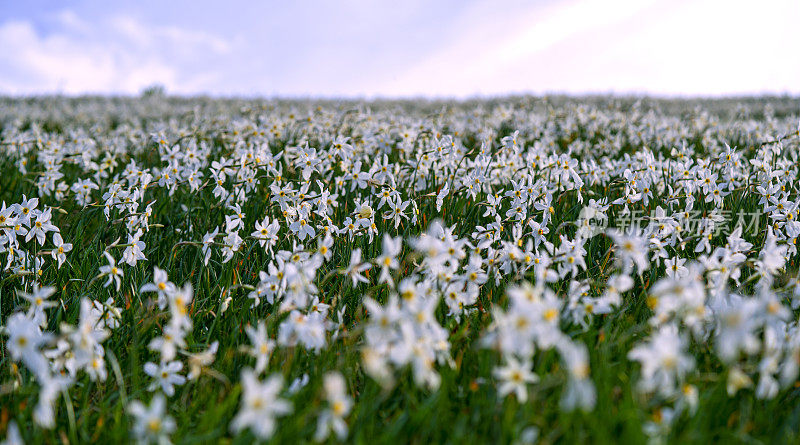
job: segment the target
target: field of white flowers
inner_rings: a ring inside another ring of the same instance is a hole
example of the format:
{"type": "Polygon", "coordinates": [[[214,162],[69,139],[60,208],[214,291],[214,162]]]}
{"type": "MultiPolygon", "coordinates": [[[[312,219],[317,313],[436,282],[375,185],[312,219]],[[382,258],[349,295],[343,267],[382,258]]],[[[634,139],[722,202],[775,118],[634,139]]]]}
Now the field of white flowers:
{"type": "Polygon", "coordinates": [[[667,101],[621,98],[519,98],[458,102],[333,102],[144,97],[0,99],[0,433],[7,443],[162,443],[253,442],[499,443],[792,442],[800,440],[800,284],[797,265],[800,101],[786,98],[703,101],[667,101]]]}

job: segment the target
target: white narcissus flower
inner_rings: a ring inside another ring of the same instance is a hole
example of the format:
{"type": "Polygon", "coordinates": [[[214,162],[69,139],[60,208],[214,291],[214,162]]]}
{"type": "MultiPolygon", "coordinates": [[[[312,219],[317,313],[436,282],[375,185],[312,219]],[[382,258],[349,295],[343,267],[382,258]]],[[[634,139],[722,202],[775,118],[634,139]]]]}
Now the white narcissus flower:
{"type": "Polygon", "coordinates": [[[306,238],[312,238],[315,236],[316,232],[312,225],[308,221],[305,217],[301,216],[299,219],[291,223],[289,227],[291,231],[295,233],[300,241],[302,241],[306,238]]]}
{"type": "Polygon", "coordinates": [[[560,402],[561,408],[567,411],[578,409],[585,411],[589,411],[593,409],[596,403],[597,397],[596,390],[589,375],[590,371],[589,362],[588,351],[586,347],[583,343],[576,343],[563,338],[556,345],[556,349],[560,352],[566,368],[568,371],[568,380],[560,402]]]}
{"type": "Polygon", "coordinates": [[[403,201],[399,196],[395,199],[390,199],[387,201],[390,208],[390,210],[384,214],[384,219],[389,219],[393,221],[395,229],[398,228],[403,219],[408,219],[408,217],[405,213],[406,208],[410,205],[410,201],[403,201]]]}
{"type": "Polygon", "coordinates": [[[121,290],[120,289],[122,276],[123,276],[123,271],[117,266],[116,261],[106,250],[103,253],[107,260],[108,264],[99,268],[101,276],[106,276],[107,280],[103,287],[107,287],[113,282],[117,291],[121,290]]]}
{"type": "Polygon", "coordinates": [[[183,367],[182,363],[178,361],[173,361],[169,362],[162,362],[158,365],[150,361],[144,365],[144,370],[146,374],[154,378],[156,380],[148,387],[151,392],[160,387],[163,392],[168,396],[174,395],[175,391],[174,385],[183,385],[187,380],[184,376],[179,374],[183,367]]]}
{"type": "Polygon", "coordinates": [[[51,334],[42,332],[40,325],[24,315],[23,313],[17,312],[9,317],[6,323],[5,332],[9,337],[6,345],[13,361],[22,361],[29,370],[40,380],[46,379],[49,373],[49,363],[41,351],[41,347],[51,340],[51,334]]]}
{"type": "Polygon", "coordinates": [[[633,279],[627,275],[623,274],[619,275],[614,274],[608,279],[605,293],[602,298],[608,304],[614,306],[618,306],[622,303],[621,295],[629,290],[633,287],[633,279]]]}
{"type": "Polygon", "coordinates": [[[127,246],[123,253],[122,260],[124,262],[131,266],[135,266],[138,261],[147,260],[142,250],[146,248],[146,246],[144,242],[139,239],[142,235],[142,230],[137,230],[135,234],[128,234],[127,246]]]}
{"type": "Polygon", "coordinates": [[[649,268],[649,262],[647,258],[647,248],[648,244],[646,239],[638,234],[629,234],[613,229],[610,233],[615,245],[615,253],[623,268],[624,273],[629,274],[633,271],[633,266],[636,266],[638,273],[640,274],[649,268]]]}
{"type": "Polygon", "coordinates": [[[256,222],[255,227],[256,230],[250,235],[258,240],[260,245],[265,248],[268,252],[272,252],[272,248],[278,241],[278,232],[280,227],[279,222],[277,219],[271,222],[269,217],[267,215],[262,222],[256,222]]]}
{"type": "Polygon", "coordinates": [[[69,243],[64,243],[62,237],[60,233],[56,232],[53,236],[53,242],[54,248],[51,252],[52,257],[58,262],[58,267],[60,268],[66,260],[66,253],[72,251],[73,245],[69,243]]]}
{"type": "Polygon", "coordinates": [[[223,257],[223,264],[229,262],[233,257],[236,252],[238,252],[241,247],[244,240],[241,237],[237,231],[230,231],[232,232],[227,232],[222,241],[223,246],[221,250],[221,253],[223,257]]]}
{"type": "Polygon", "coordinates": [[[273,434],[276,427],[276,418],[289,414],[292,410],[291,403],[279,397],[283,386],[283,378],[279,375],[272,375],[262,382],[252,370],[246,369],[241,373],[242,398],[239,410],[230,425],[232,432],[237,433],[249,428],[256,437],[262,440],[268,440],[273,434]]]}
{"type": "Polygon", "coordinates": [[[7,207],[4,200],[0,206],[0,229],[7,233],[11,232],[11,229],[16,225],[17,219],[14,215],[15,211],[15,206],[11,206],[7,207]]]}
{"type": "Polygon", "coordinates": [[[642,369],[642,375],[638,385],[641,390],[645,392],[655,391],[667,397],[675,393],[677,386],[683,379],[688,372],[694,369],[695,361],[693,357],[685,352],[686,346],[686,340],[678,333],[678,327],[674,324],[668,324],[663,326],[652,336],[650,340],[633,348],[628,355],[629,359],[640,362],[642,369]]]}
{"type": "Polygon", "coordinates": [[[186,282],[182,288],[176,288],[176,291],[170,295],[169,301],[169,305],[171,317],[171,323],[187,331],[192,329],[192,320],[189,313],[190,306],[192,303],[194,296],[193,288],[190,282],[186,282]]]}
{"type": "Polygon", "coordinates": [[[395,270],[399,267],[399,263],[397,257],[400,253],[402,248],[402,238],[400,237],[392,238],[388,233],[384,235],[382,243],[383,249],[382,255],[376,258],[375,262],[381,269],[381,273],[379,277],[379,282],[384,283],[393,283],[390,273],[390,270],[395,270]]]}
{"type": "Polygon", "coordinates": [[[142,286],[141,292],[156,292],[158,297],[158,305],[160,309],[164,309],[167,305],[168,300],[177,289],[174,283],[170,282],[168,277],[167,272],[155,266],[154,269],[153,281],[142,286]]]}
{"type": "Polygon", "coordinates": [[[148,349],[159,353],[163,361],[170,361],[174,359],[179,348],[181,349],[186,348],[186,345],[184,337],[186,334],[184,330],[179,326],[173,323],[169,323],[164,327],[162,336],[153,338],[148,345],[148,349]]]}
{"type": "Polygon", "coordinates": [[[128,410],[134,418],[134,424],[132,430],[134,436],[140,444],[154,443],[161,444],[170,444],[169,435],[174,432],[176,428],[176,424],[173,418],[166,413],[166,401],[163,395],[157,393],[152,399],[149,406],[145,406],[144,404],[137,400],[130,403],[128,410]]]}
{"type": "Polygon", "coordinates": [[[219,227],[215,227],[215,229],[211,232],[206,233],[203,237],[202,242],[202,246],[201,250],[203,255],[203,259],[204,265],[208,265],[212,252],[211,247],[215,241],[215,239],[219,234],[219,227]]]}
{"type": "Polygon", "coordinates": [[[215,360],[219,345],[219,341],[215,341],[204,351],[193,354],[189,354],[189,364],[190,370],[187,376],[188,380],[195,380],[200,376],[204,369],[210,366],[215,360]]]}
{"type": "Polygon", "coordinates": [[[687,259],[681,258],[676,256],[665,260],[666,276],[673,278],[680,278],[685,277],[688,273],[688,269],[685,265],[687,259]]]}
{"type": "Polygon", "coordinates": [[[372,267],[367,263],[361,261],[361,249],[357,248],[352,251],[349,265],[345,272],[345,274],[351,277],[353,286],[357,286],[359,282],[368,283],[369,279],[362,275],[362,272],[370,269],[372,267]]]}
{"type": "Polygon", "coordinates": [[[48,299],[54,294],[56,289],[50,286],[41,287],[36,283],[34,283],[32,293],[29,293],[18,291],[18,295],[30,303],[30,308],[28,312],[28,317],[39,325],[44,328],[47,323],[47,318],[45,312],[46,309],[57,306],[57,303],[48,299]]]}
{"type": "Polygon", "coordinates": [[[249,338],[252,345],[248,350],[248,351],[256,360],[255,374],[259,375],[265,370],[272,352],[275,346],[275,342],[268,337],[265,323],[261,320],[255,329],[250,326],[246,326],[245,330],[249,338]]]}
{"type": "Polygon", "coordinates": [[[78,367],[85,367],[100,376],[105,375],[104,362],[102,359],[103,353],[103,349],[101,343],[111,334],[105,328],[104,324],[100,318],[100,314],[97,313],[92,302],[87,298],[83,298],[80,303],[80,320],[76,328],[69,327],[65,331],[69,340],[71,345],[71,349],[78,367]]]}
{"type": "Polygon", "coordinates": [[[278,344],[285,346],[293,346],[299,343],[307,348],[318,352],[325,346],[326,338],[326,320],[322,314],[318,312],[312,312],[306,315],[297,310],[293,310],[287,318],[281,324],[278,334],[278,344]]]}
{"type": "Polygon", "coordinates": [[[330,232],[326,232],[324,237],[319,238],[317,250],[315,254],[322,258],[325,261],[330,261],[332,254],[332,248],[334,240],[330,232]]]}
{"type": "Polygon", "coordinates": [[[47,208],[45,211],[37,213],[35,218],[31,224],[30,229],[25,238],[26,243],[30,240],[35,237],[40,246],[45,244],[46,232],[54,231],[58,232],[59,229],[51,223],[51,209],[47,208]]]}
{"type": "Polygon", "coordinates": [[[344,378],[339,372],[334,371],[326,374],[323,378],[323,385],[326,399],[328,403],[328,408],[322,411],[319,417],[317,425],[317,430],[315,434],[315,440],[322,441],[328,437],[331,431],[335,433],[338,440],[342,441],[347,437],[348,429],[346,421],[344,419],[350,412],[352,405],[352,400],[346,393],[346,384],[344,378]]]}
{"type": "Polygon", "coordinates": [[[716,320],[715,339],[714,343],[719,356],[723,361],[732,362],[736,360],[741,352],[748,354],[753,354],[757,352],[761,344],[757,331],[763,323],[764,316],[763,304],[759,299],[739,296],[733,293],[719,299],[711,306],[716,320]]]}
{"type": "Polygon", "coordinates": [[[512,393],[516,396],[517,400],[521,403],[527,402],[527,385],[539,381],[538,377],[531,371],[532,365],[529,360],[518,360],[510,355],[505,358],[506,365],[497,368],[493,371],[493,375],[501,382],[498,388],[498,396],[504,397],[512,393]]]}

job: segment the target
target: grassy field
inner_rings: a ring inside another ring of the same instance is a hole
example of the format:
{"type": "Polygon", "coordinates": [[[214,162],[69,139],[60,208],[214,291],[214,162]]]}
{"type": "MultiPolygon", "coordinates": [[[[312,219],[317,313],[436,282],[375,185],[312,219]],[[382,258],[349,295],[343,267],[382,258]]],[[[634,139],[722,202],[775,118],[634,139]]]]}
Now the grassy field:
{"type": "Polygon", "coordinates": [[[792,443],[800,440],[800,343],[796,239],[798,235],[798,99],[782,98],[670,101],[630,98],[515,98],[460,102],[258,101],[147,97],[0,99],[0,326],[0,433],[32,443],[222,442],[491,443],[792,443]]]}

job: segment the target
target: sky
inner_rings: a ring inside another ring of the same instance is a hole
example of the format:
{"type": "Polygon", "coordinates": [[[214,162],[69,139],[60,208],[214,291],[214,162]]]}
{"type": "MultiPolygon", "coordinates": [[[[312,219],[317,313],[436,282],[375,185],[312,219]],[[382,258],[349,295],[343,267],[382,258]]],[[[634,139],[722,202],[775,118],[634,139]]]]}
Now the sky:
{"type": "Polygon", "coordinates": [[[137,94],[150,85],[161,84],[169,94],[191,95],[285,97],[464,97],[512,94],[646,94],[660,96],[709,96],[769,94],[800,94],[800,0],[488,0],[351,0],[285,1],[151,0],[127,1],[89,0],[0,0],[0,95],[66,94],[137,94]]]}

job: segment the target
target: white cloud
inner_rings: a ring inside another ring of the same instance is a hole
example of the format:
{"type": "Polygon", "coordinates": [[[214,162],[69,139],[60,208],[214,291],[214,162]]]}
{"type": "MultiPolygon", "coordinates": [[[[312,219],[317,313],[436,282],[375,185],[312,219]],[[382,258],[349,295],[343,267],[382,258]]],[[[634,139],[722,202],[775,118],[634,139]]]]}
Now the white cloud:
{"type": "Polygon", "coordinates": [[[207,61],[211,58],[223,56],[231,50],[230,44],[223,39],[208,33],[171,26],[161,27],[147,26],[130,17],[116,17],[96,26],[92,26],[70,11],[63,11],[54,17],[61,26],[52,32],[41,33],[28,21],[8,21],[0,25],[0,88],[7,94],[32,94],[44,92],[55,92],[67,94],[100,93],[115,93],[136,94],[146,87],[156,83],[164,85],[168,91],[182,93],[196,93],[214,88],[217,76],[213,63],[192,67],[198,61],[207,61]]]}
{"type": "Polygon", "coordinates": [[[46,24],[26,18],[0,22],[0,93],[136,93],[157,82],[173,93],[312,95],[455,96],[517,92],[631,92],[708,95],[772,92],[800,94],[800,58],[795,57],[800,9],[798,0],[762,0],[755,4],[748,0],[552,0],[544,3],[519,0],[472,1],[452,10],[420,0],[396,6],[387,2],[352,0],[334,5],[322,4],[312,10],[289,4],[278,7],[257,5],[222,20],[206,0],[197,0],[197,7],[171,17],[169,12],[142,9],[124,14],[112,7],[86,15],[67,10],[44,15],[46,24]]]}
{"type": "Polygon", "coordinates": [[[575,0],[498,15],[480,8],[464,12],[462,19],[470,26],[460,26],[461,34],[451,38],[448,46],[415,63],[389,81],[374,86],[374,91],[392,94],[421,94],[433,91],[441,95],[501,94],[508,92],[644,92],[654,94],[683,94],[708,95],[772,92],[800,93],[800,58],[791,56],[800,37],[796,31],[800,18],[800,4],[795,0],[766,0],[756,3],[739,0],[575,0]]]}
{"type": "Polygon", "coordinates": [[[225,40],[205,32],[184,29],[174,26],[147,26],[131,17],[121,16],[115,16],[110,21],[110,27],[117,30],[120,34],[136,44],[139,49],[155,50],[162,45],[171,46],[186,51],[197,49],[207,49],[219,54],[224,54],[230,51],[231,45],[225,40]]]}
{"type": "Polygon", "coordinates": [[[88,34],[91,30],[91,26],[83,20],[74,12],[70,10],[63,10],[54,14],[55,20],[64,27],[69,30],[83,34],[88,34]]]}

